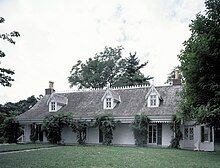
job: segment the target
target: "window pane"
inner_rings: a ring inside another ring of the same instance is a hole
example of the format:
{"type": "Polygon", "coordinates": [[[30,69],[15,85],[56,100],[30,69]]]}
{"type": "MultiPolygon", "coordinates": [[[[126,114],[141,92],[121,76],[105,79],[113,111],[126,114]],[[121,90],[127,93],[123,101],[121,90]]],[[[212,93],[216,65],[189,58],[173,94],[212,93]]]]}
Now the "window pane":
{"type": "Polygon", "coordinates": [[[152,143],[152,126],[149,126],[149,143],[152,143]]]}
{"type": "Polygon", "coordinates": [[[209,141],[209,131],[208,127],[205,127],[204,130],[204,141],[209,141]]]}
{"type": "Polygon", "coordinates": [[[189,140],[193,140],[194,138],[194,134],[193,127],[190,127],[189,130],[189,140]]]}
{"type": "Polygon", "coordinates": [[[106,106],[107,108],[111,108],[111,98],[106,98],[106,106]]]}
{"type": "Polygon", "coordinates": [[[188,127],[185,127],[184,130],[184,139],[187,140],[188,140],[188,127]]]}

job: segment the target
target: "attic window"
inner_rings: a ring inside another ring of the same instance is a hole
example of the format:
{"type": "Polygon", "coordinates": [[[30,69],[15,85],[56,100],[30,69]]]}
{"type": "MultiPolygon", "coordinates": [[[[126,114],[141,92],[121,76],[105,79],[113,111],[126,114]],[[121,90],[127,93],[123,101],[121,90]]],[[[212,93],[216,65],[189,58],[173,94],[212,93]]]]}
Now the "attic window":
{"type": "Polygon", "coordinates": [[[150,95],[150,106],[156,106],[156,95],[150,95]]]}
{"type": "Polygon", "coordinates": [[[56,103],[55,102],[51,102],[50,107],[50,111],[56,111],[56,103]]]}
{"type": "Polygon", "coordinates": [[[111,98],[106,98],[106,108],[112,108],[112,105],[111,98]]]}

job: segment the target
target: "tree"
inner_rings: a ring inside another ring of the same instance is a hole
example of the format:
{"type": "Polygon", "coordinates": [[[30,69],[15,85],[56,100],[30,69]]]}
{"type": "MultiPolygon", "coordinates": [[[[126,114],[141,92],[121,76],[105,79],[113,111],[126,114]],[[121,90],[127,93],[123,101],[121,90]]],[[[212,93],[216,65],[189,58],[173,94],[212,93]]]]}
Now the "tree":
{"type": "Polygon", "coordinates": [[[180,69],[181,69],[184,79],[185,83],[182,98],[181,108],[185,118],[196,119],[199,123],[203,123],[220,126],[220,72],[219,74],[220,57],[220,0],[207,0],[205,3],[206,8],[206,12],[204,15],[200,14],[197,14],[196,19],[190,24],[191,36],[188,40],[184,42],[185,49],[180,52],[179,58],[181,65],[180,69]]]}
{"type": "Polygon", "coordinates": [[[175,66],[169,74],[168,73],[167,82],[166,80],[165,84],[168,84],[173,81],[174,78],[175,80],[175,75],[177,74],[175,74],[177,71],[178,75],[178,79],[180,79],[182,81],[183,80],[180,68],[180,66],[176,66],[176,68],[175,66]]]}
{"type": "Polygon", "coordinates": [[[4,139],[6,141],[10,143],[12,142],[16,142],[17,138],[21,135],[22,131],[21,130],[21,126],[16,122],[15,117],[20,114],[28,110],[33,106],[36,104],[37,100],[35,97],[36,96],[33,96],[29,97],[25,100],[21,100],[18,102],[14,103],[10,102],[6,103],[3,105],[0,104],[0,139],[4,139]]]}
{"type": "MultiPolygon", "coordinates": [[[[11,75],[15,74],[13,73],[15,72],[10,69],[8,69],[2,68],[0,66],[0,83],[1,85],[10,87],[11,86],[11,82],[15,80],[11,78],[11,75]]],[[[14,44],[15,44],[15,40],[14,42],[13,37],[18,37],[21,35],[16,31],[12,31],[14,32],[0,34],[0,38],[4,40],[6,40],[11,43],[14,44]]],[[[5,57],[5,53],[4,52],[0,50],[0,58],[1,58],[5,57]]],[[[6,20],[4,18],[0,17],[0,23],[2,23],[6,20]]],[[[0,63],[1,65],[1,61],[0,63]]]]}
{"type": "Polygon", "coordinates": [[[133,55],[130,53],[129,57],[125,59],[124,64],[125,64],[123,69],[122,74],[120,74],[118,78],[114,84],[112,85],[117,86],[126,86],[143,85],[150,85],[149,80],[153,78],[154,77],[147,76],[146,78],[143,73],[141,73],[140,69],[144,68],[147,64],[149,62],[146,62],[142,64],[139,65],[140,61],[136,55],[136,51],[134,55],[133,55]]]}
{"type": "Polygon", "coordinates": [[[8,117],[5,119],[2,128],[3,126],[3,135],[7,142],[10,143],[17,143],[17,138],[21,135],[22,131],[21,127],[20,127],[19,123],[17,123],[14,116],[10,117],[8,117]]]}
{"type": "Polygon", "coordinates": [[[121,51],[124,49],[120,46],[115,48],[109,47],[105,47],[104,52],[99,52],[101,53],[96,54],[94,58],[89,58],[84,64],[80,59],[77,63],[77,64],[72,67],[71,74],[68,78],[69,83],[71,88],[74,85],[78,85],[80,89],[81,88],[90,88],[88,87],[97,88],[101,88],[105,86],[106,86],[107,82],[111,83],[112,84],[120,71],[121,64],[123,64],[123,60],[121,56],[121,51]]]}
{"type": "Polygon", "coordinates": [[[145,84],[149,84],[148,80],[152,78],[148,76],[146,78],[140,71],[140,69],[146,66],[147,62],[143,64],[139,65],[139,61],[136,55],[130,55],[130,57],[124,60],[121,55],[123,48],[120,46],[115,48],[109,47],[105,47],[104,52],[99,52],[101,53],[96,54],[94,58],[90,58],[84,63],[80,60],[72,67],[71,74],[68,78],[71,88],[73,85],[77,85],[81,88],[101,88],[105,87],[109,82],[111,86],[123,86],[130,85],[145,84]]]}

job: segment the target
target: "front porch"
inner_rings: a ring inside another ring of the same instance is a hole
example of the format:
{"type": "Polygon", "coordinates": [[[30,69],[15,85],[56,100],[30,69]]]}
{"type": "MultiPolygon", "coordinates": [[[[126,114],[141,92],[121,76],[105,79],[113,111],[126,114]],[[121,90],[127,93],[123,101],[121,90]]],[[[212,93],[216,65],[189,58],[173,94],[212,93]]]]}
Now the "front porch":
{"type": "Polygon", "coordinates": [[[195,123],[191,122],[189,122],[184,125],[182,125],[181,129],[183,134],[183,138],[180,142],[180,144],[181,148],[186,149],[206,151],[214,151],[214,127],[211,127],[203,125],[195,125],[195,123]]]}
{"type": "MultiPolygon", "coordinates": [[[[173,132],[171,129],[171,124],[169,123],[159,123],[153,122],[149,124],[148,129],[148,137],[146,146],[161,146],[166,147],[170,145],[170,142],[173,136],[173,132]]],[[[132,129],[129,127],[130,123],[120,123],[113,132],[113,142],[112,140],[113,145],[131,146],[135,146],[135,141],[132,129]]],[[[90,127],[88,129],[87,127],[87,132],[86,143],[89,144],[101,144],[103,139],[103,136],[101,132],[98,128],[90,127]]],[[[73,132],[71,128],[69,127],[65,127],[62,129],[61,138],[61,143],[64,144],[77,144],[77,134],[73,132]]],[[[42,132],[41,124],[35,124],[35,127],[37,127],[37,141],[42,142],[48,142],[47,138],[46,137],[45,132],[42,132]]],[[[30,136],[31,134],[31,130],[33,129],[33,125],[29,124],[25,124],[27,125],[23,125],[24,129],[24,139],[23,137],[24,142],[31,142],[30,136]]]]}

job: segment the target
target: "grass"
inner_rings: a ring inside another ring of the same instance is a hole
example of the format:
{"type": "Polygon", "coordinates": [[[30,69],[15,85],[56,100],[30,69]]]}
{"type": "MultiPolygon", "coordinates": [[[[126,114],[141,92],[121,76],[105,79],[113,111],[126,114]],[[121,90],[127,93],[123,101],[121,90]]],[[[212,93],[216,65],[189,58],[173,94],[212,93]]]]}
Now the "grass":
{"type": "Polygon", "coordinates": [[[133,167],[139,168],[144,167],[161,167],[165,168],[170,167],[184,167],[188,168],[199,167],[203,167],[220,168],[220,151],[212,152],[199,152],[183,150],[152,148],[117,147],[95,146],[82,147],[80,146],[60,146],[60,147],[43,150],[34,151],[18,153],[10,154],[6,154],[0,155],[0,167],[8,168],[13,167],[26,167],[30,168],[41,167],[78,167],[101,168],[124,167],[128,168],[133,167]]]}
{"type": "Polygon", "coordinates": [[[31,149],[35,149],[49,147],[55,146],[56,145],[46,144],[38,144],[40,143],[33,144],[29,143],[31,144],[10,144],[0,145],[0,153],[3,152],[17,151],[31,149]]]}

